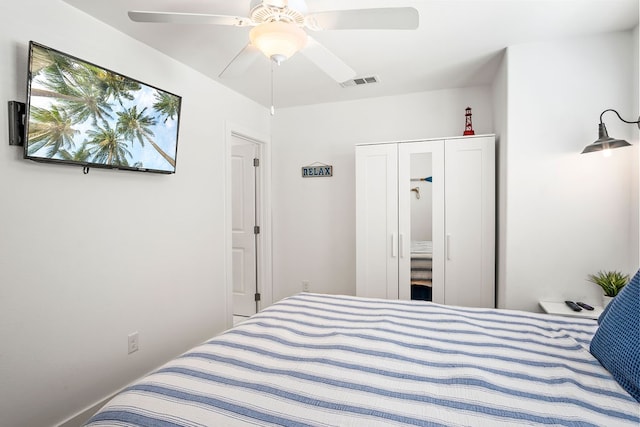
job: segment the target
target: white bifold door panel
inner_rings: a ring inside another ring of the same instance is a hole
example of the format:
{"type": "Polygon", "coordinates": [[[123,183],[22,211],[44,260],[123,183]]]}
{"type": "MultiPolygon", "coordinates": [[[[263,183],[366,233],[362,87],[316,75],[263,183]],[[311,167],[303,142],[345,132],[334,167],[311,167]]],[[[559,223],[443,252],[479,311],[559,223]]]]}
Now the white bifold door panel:
{"type": "Polygon", "coordinates": [[[445,303],[451,305],[483,307],[495,307],[495,153],[493,137],[480,138],[458,139],[448,140],[445,145],[445,177],[446,195],[445,200],[446,254],[445,303]]]}
{"type": "Polygon", "coordinates": [[[495,137],[490,135],[365,145],[356,146],[356,293],[360,296],[393,299],[411,299],[414,295],[414,288],[428,289],[428,298],[416,297],[443,304],[480,307],[495,307],[495,137]],[[425,244],[430,247],[428,272],[421,271],[425,255],[419,248],[425,244]]]}
{"type": "Polygon", "coordinates": [[[358,218],[356,225],[357,246],[356,255],[357,272],[356,293],[361,296],[388,299],[398,299],[398,213],[397,208],[398,198],[397,175],[397,146],[393,144],[356,146],[356,174],[367,179],[356,179],[356,207],[358,218]]]}

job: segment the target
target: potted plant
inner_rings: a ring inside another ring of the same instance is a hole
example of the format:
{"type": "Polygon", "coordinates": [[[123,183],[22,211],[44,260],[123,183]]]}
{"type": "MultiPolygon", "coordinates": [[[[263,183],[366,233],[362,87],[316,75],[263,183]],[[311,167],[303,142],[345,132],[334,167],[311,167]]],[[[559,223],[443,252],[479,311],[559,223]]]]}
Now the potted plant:
{"type": "Polygon", "coordinates": [[[588,274],[588,281],[596,284],[601,287],[604,293],[603,296],[603,306],[606,307],[608,303],[612,300],[629,281],[629,276],[617,271],[600,271],[596,274],[588,274]]]}

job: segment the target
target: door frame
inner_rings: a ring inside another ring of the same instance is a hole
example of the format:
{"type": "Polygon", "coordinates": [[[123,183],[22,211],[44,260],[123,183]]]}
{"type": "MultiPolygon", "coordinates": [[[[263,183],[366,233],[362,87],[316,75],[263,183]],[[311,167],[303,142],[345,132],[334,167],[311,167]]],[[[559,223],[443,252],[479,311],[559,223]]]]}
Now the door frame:
{"type": "Polygon", "coordinates": [[[232,249],[232,174],[231,162],[233,137],[249,140],[257,145],[260,164],[256,171],[258,179],[256,191],[258,195],[258,204],[256,211],[260,232],[256,245],[257,280],[257,291],[262,295],[256,309],[260,310],[272,304],[273,297],[272,270],[271,184],[271,150],[269,137],[237,124],[225,122],[225,178],[226,182],[224,203],[225,209],[225,228],[224,232],[225,250],[225,316],[227,329],[233,326],[233,282],[232,249]]]}

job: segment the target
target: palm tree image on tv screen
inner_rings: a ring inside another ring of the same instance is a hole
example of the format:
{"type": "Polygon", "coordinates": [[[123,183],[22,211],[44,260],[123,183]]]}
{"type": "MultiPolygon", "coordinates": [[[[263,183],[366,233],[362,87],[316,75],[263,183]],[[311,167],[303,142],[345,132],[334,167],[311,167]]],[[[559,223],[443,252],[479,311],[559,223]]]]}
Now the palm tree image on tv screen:
{"type": "Polygon", "coordinates": [[[181,98],[175,95],[43,46],[33,42],[30,46],[27,139],[25,146],[25,157],[35,160],[48,160],[73,164],[171,173],[175,172],[181,98]]]}

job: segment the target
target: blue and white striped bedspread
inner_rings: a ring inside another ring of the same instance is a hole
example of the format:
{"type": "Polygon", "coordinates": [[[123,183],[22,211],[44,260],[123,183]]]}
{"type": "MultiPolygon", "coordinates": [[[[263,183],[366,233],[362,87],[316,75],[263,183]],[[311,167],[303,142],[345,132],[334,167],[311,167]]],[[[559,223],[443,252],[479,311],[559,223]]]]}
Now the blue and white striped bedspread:
{"type": "Polygon", "coordinates": [[[197,347],[123,390],[89,421],[89,426],[273,426],[486,426],[541,425],[574,426],[639,426],[640,405],[626,393],[588,351],[588,344],[596,328],[596,321],[564,318],[524,312],[444,306],[426,302],[393,301],[313,294],[300,294],[278,302],[243,323],[197,347]]]}

